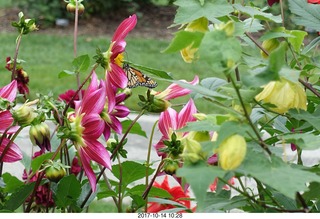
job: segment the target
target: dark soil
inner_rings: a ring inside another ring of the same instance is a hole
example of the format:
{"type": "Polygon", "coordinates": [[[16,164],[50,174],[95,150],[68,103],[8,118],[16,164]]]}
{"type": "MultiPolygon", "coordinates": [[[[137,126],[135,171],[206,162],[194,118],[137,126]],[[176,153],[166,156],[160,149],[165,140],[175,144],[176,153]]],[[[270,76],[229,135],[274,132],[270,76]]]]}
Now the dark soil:
{"type": "MultiPolygon", "coordinates": [[[[130,33],[130,36],[146,38],[152,38],[163,39],[172,38],[172,33],[177,30],[174,28],[168,28],[173,22],[174,16],[176,12],[176,8],[173,6],[159,6],[149,5],[140,9],[139,13],[137,13],[138,19],[137,27],[130,33]]],[[[92,17],[88,18],[80,17],[78,30],[80,35],[88,35],[95,36],[112,35],[119,24],[130,15],[126,10],[110,13],[104,18],[92,17]]],[[[0,33],[17,31],[11,26],[11,22],[18,20],[18,14],[20,10],[16,8],[9,9],[0,9],[0,33]]],[[[73,33],[74,20],[70,19],[68,27],[55,26],[47,28],[39,27],[39,33],[44,33],[64,35],[69,35],[73,33]]]]}

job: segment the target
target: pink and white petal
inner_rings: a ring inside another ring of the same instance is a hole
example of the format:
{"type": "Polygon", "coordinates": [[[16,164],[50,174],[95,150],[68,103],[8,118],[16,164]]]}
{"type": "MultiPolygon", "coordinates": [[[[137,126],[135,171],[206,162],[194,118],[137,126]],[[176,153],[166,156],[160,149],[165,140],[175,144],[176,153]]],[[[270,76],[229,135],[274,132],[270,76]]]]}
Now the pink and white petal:
{"type": "MultiPolygon", "coordinates": [[[[11,142],[11,144],[5,154],[2,161],[4,162],[11,163],[21,160],[23,157],[22,151],[20,149],[14,142],[11,142]]],[[[9,144],[10,140],[6,138],[4,138],[0,147],[0,154],[1,156],[6,146],[9,144]]]]}
{"type": "Polygon", "coordinates": [[[80,113],[101,113],[104,107],[106,99],[105,89],[100,88],[100,89],[93,91],[89,93],[85,93],[85,94],[82,101],[81,102],[81,106],[80,113]]]}
{"type": "Polygon", "coordinates": [[[3,133],[6,129],[12,125],[14,120],[10,111],[7,110],[5,111],[0,112],[0,133],[3,133]]]}
{"type": "Polygon", "coordinates": [[[112,131],[113,129],[116,133],[121,134],[122,132],[122,125],[120,121],[114,116],[110,116],[111,121],[112,122],[107,124],[111,127],[112,131]]]}
{"type": "Polygon", "coordinates": [[[82,127],[84,127],[83,135],[85,136],[89,136],[93,138],[97,138],[100,137],[103,132],[105,124],[99,114],[86,114],[83,118],[81,123],[82,127]]]}
{"type": "Polygon", "coordinates": [[[123,40],[119,41],[116,41],[112,47],[112,54],[110,58],[110,60],[114,60],[117,56],[125,51],[126,44],[127,43],[123,40]]]}
{"type": "Polygon", "coordinates": [[[123,69],[117,65],[113,63],[111,63],[111,71],[107,73],[107,80],[110,80],[111,84],[118,88],[122,88],[122,89],[126,88],[128,81],[127,77],[123,69]]]}
{"type": "Polygon", "coordinates": [[[120,24],[116,30],[112,39],[112,42],[124,39],[131,30],[135,27],[137,22],[137,18],[135,14],[131,16],[130,16],[120,23],[120,24]]]}
{"type": "MultiPolygon", "coordinates": [[[[116,91],[113,89],[108,89],[107,87],[106,92],[108,104],[108,113],[111,113],[112,112],[114,108],[116,103],[115,101],[116,99],[115,100],[116,91]]],[[[114,86],[110,84],[112,87],[114,86]]]]}
{"type": "Polygon", "coordinates": [[[123,118],[129,115],[130,113],[130,111],[126,106],[122,105],[118,105],[116,106],[115,106],[114,110],[115,112],[113,113],[116,117],[121,118],[123,118]]]}
{"type": "Polygon", "coordinates": [[[178,120],[177,129],[179,129],[183,128],[186,124],[188,122],[194,121],[196,120],[193,116],[197,111],[196,107],[192,99],[190,99],[186,105],[183,108],[180,112],[178,116],[178,120]]]}
{"type": "Polygon", "coordinates": [[[109,169],[111,169],[111,165],[110,156],[108,152],[102,144],[98,141],[94,139],[85,139],[85,141],[86,147],[83,147],[82,150],[84,150],[90,159],[95,161],[96,162],[109,169]]]}
{"type": "Polygon", "coordinates": [[[166,140],[167,140],[169,139],[162,136],[158,143],[154,145],[154,149],[155,148],[158,155],[159,156],[160,156],[164,158],[166,157],[166,153],[165,153],[158,151],[162,148],[166,147],[166,145],[164,145],[163,141],[166,140]]]}
{"type": "MultiPolygon", "coordinates": [[[[167,96],[165,98],[166,100],[170,100],[175,98],[187,95],[191,93],[191,90],[187,89],[189,88],[184,88],[180,86],[177,84],[173,83],[165,90],[169,90],[169,92],[167,96]]],[[[199,76],[198,78],[197,74],[191,82],[184,81],[186,80],[180,80],[183,82],[190,83],[188,84],[194,85],[199,83],[199,76]]]]}
{"type": "Polygon", "coordinates": [[[1,88],[0,89],[0,97],[1,97],[10,101],[11,102],[13,102],[15,100],[17,93],[17,81],[15,80],[14,79],[11,83],[1,88]]]}
{"type": "Polygon", "coordinates": [[[93,72],[91,77],[91,81],[86,91],[85,92],[85,93],[89,92],[90,93],[98,89],[99,85],[99,82],[97,76],[95,72],[93,72]]]}
{"type": "Polygon", "coordinates": [[[96,176],[90,164],[90,159],[87,153],[82,149],[85,149],[81,147],[78,151],[82,164],[83,167],[86,175],[88,179],[93,192],[95,192],[96,188],[96,176]]]}
{"type": "Polygon", "coordinates": [[[169,139],[171,138],[170,133],[170,131],[178,129],[177,128],[177,122],[178,116],[177,112],[173,109],[172,108],[168,108],[168,109],[160,114],[159,121],[158,125],[159,129],[165,138],[169,139]]]}

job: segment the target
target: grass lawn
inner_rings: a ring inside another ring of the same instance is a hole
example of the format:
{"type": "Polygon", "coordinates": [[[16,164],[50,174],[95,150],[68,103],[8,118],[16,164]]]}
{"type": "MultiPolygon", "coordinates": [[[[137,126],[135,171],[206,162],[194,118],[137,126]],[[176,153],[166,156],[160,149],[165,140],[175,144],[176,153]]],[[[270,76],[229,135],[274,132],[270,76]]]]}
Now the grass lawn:
{"type": "MultiPolygon", "coordinates": [[[[73,50],[73,40],[72,36],[63,36],[43,34],[39,32],[33,33],[23,37],[18,58],[26,61],[24,68],[30,78],[29,86],[30,88],[30,99],[36,98],[36,93],[48,94],[50,92],[57,96],[67,90],[76,88],[76,79],[72,76],[60,79],[59,80],[58,75],[62,70],[72,70],[73,50]]],[[[171,72],[174,79],[184,79],[189,80],[193,79],[195,74],[199,75],[200,79],[210,76],[210,71],[203,63],[199,62],[192,64],[188,64],[184,63],[179,53],[173,54],[165,54],[160,52],[169,45],[169,40],[150,39],[140,38],[129,38],[127,40],[126,59],[134,63],[166,71],[171,72]]],[[[5,64],[5,58],[9,56],[13,57],[15,49],[15,40],[17,35],[13,33],[0,34],[1,49],[0,56],[0,62],[3,63],[0,67],[1,80],[0,81],[0,86],[7,84],[10,79],[10,73],[4,68],[5,64]]],[[[102,51],[106,51],[109,45],[110,40],[110,36],[103,37],[83,36],[79,36],[78,43],[78,55],[88,54],[92,58],[95,54],[96,48],[99,47],[102,51]]],[[[129,98],[127,103],[130,109],[134,110],[138,110],[138,94],[143,94],[147,91],[145,87],[133,89],[133,96],[129,98]]],[[[169,85],[163,81],[158,81],[159,86],[155,90],[162,90],[169,85]]],[[[97,70],[99,77],[103,77],[104,71],[100,66],[97,70]]],[[[203,104],[199,108],[205,111],[207,107],[203,104]]],[[[88,72],[84,72],[81,77],[84,78],[88,72]]],[[[95,61],[91,59],[92,65],[95,61]]]]}

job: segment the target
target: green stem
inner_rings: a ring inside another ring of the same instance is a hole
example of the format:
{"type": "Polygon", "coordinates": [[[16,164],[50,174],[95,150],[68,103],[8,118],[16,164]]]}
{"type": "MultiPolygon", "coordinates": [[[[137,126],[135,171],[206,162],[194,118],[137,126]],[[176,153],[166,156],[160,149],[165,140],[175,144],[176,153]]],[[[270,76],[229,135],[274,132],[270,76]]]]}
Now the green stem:
{"type": "Polygon", "coordinates": [[[159,164],[155,174],[154,175],[151,181],[146,189],[142,195],[142,198],[146,200],[149,193],[155,180],[159,173],[162,169],[164,164],[164,160],[162,160],[159,164]]]}
{"type": "Polygon", "coordinates": [[[117,190],[119,190],[118,194],[119,192],[118,197],[118,212],[121,213],[122,211],[122,198],[123,200],[122,193],[122,174],[123,174],[121,162],[119,154],[117,154],[117,158],[119,167],[119,189],[117,190]]]}
{"type": "Polygon", "coordinates": [[[259,145],[270,155],[272,154],[268,147],[264,142],[259,133],[256,127],[253,123],[248,112],[246,108],[243,100],[239,90],[235,83],[234,79],[231,76],[230,79],[234,88],[236,92],[241,105],[243,109],[244,114],[246,118],[249,123],[249,124],[256,135],[256,136],[259,140],[259,145]]]}
{"type": "MultiPolygon", "coordinates": [[[[146,166],[146,176],[145,183],[146,187],[148,186],[149,182],[149,171],[150,161],[152,145],[152,141],[154,134],[155,129],[157,124],[158,124],[158,121],[156,121],[153,126],[152,129],[149,141],[148,151],[147,155],[146,166]]],[[[148,197],[145,198],[146,202],[145,207],[145,212],[147,212],[148,202],[148,197]]]]}
{"type": "Polygon", "coordinates": [[[11,80],[12,82],[15,78],[15,74],[17,62],[17,59],[20,46],[22,37],[22,33],[21,32],[17,38],[16,42],[15,55],[14,53],[13,67],[11,76],[11,80]]]}
{"type": "MultiPolygon", "coordinates": [[[[74,49],[74,58],[78,57],[77,56],[77,44],[78,28],[78,18],[79,20],[78,5],[79,5],[78,1],[79,0],[75,1],[76,5],[75,17],[74,28],[74,41],[73,45],[74,49]]],[[[80,76],[78,71],[76,74],[77,85],[78,89],[81,85],[80,80],[80,76]]],[[[79,98],[81,101],[82,97],[82,93],[80,92],[79,92],[79,98]]]]}

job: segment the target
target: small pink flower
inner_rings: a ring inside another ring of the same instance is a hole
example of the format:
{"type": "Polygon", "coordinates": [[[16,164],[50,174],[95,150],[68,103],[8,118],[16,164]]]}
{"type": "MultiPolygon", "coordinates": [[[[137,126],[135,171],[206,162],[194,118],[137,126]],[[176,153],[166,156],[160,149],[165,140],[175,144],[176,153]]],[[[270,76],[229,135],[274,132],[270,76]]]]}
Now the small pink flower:
{"type": "Polygon", "coordinates": [[[123,53],[125,50],[126,44],[125,39],[129,32],[136,26],[137,20],[136,15],[132,15],[121,23],[116,30],[111,41],[110,47],[107,52],[103,53],[104,58],[106,63],[106,70],[107,78],[115,87],[120,88],[126,88],[128,80],[124,71],[122,68],[123,53]]]}
{"type": "Polygon", "coordinates": [[[90,162],[92,160],[98,163],[107,168],[111,169],[111,165],[110,156],[108,152],[102,144],[97,139],[102,135],[104,128],[104,121],[101,119],[100,114],[104,108],[106,97],[105,86],[104,81],[100,80],[100,85],[95,73],[94,73],[90,84],[88,88],[85,92],[82,101],[75,101],[75,113],[69,119],[71,123],[72,130],[71,131],[70,138],[73,142],[78,152],[82,165],[90,183],[92,190],[95,191],[96,189],[96,178],[94,173],[91,167],[90,162]]]}
{"type": "Polygon", "coordinates": [[[193,114],[197,112],[197,110],[192,99],[191,98],[188,102],[178,114],[174,109],[170,108],[160,114],[159,122],[158,125],[159,129],[162,134],[162,136],[160,140],[155,146],[156,149],[159,156],[165,157],[168,155],[160,150],[166,147],[164,141],[171,141],[172,135],[175,134],[177,140],[181,140],[188,133],[184,132],[179,132],[178,130],[184,127],[187,123],[187,122],[191,122],[196,120],[193,116],[193,114]]]}

